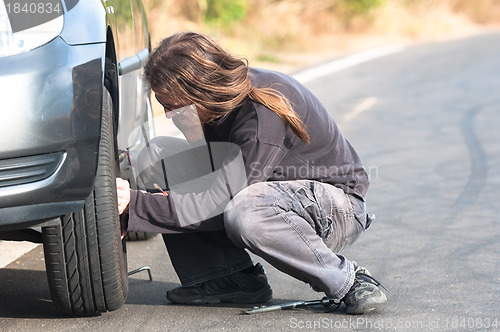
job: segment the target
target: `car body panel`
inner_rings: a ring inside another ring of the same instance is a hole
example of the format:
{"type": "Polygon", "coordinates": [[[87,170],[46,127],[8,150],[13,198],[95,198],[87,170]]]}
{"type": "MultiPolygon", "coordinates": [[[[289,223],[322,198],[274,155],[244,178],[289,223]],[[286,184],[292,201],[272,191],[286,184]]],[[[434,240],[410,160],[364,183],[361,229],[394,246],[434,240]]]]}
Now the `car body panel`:
{"type": "MultiPolygon", "coordinates": [[[[75,46],[69,46],[59,37],[48,44],[31,52],[12,57],[0,58],[0,66],[3,70],[0,82],[0,99],[2,103],[0,130],[0,159],[9,166],[9,160],[15,163],[19,157],[42,155],[54,152],[60,152],[65,154],[56,170],[41,181],[11,186],[0,187],[0,224],[18,221],[28,217],[24,212],[18,216],[3,208],[35,204],[50,204],[54,215],[64,214],[67,208],[57,209],[54,203],[76,201],[83,203],[84,198],[90,194],[95,176],[100,125],[102,85],[102,55],[104,51],[104,43],[75,46]],[[18,87],[30,87],[23,90],[18,87]]],[[[35,213],[31,218],[47,217],[35,213]]],[[[5,166],[0,172],[0,176],[5,173],[5,166]]]]}
{"type": "Polygon", "coordinates": [[[77,46],[69,46],[59,37],[48,44],[31,52],[12,57],[0,58],[0,67],[2,71],[0,82],[0,98],[2,106],[0,128],[0,159],[9,158],[33,154],[38,154],[62,150],[76,142],[95,141],[99,135],[100,115],[100,99],[102,80],[102,65],[101,60],[105,44],[96,44],[77,46]]]}
{"type": "MultiPolygon", "coordinates": [[[[139,20],[140,27],[135,30],[132,13],[131,0],[110,0],[102,2],[98,0],[65,1],[66,5],[71,2],[71,10],[65,13],[64,27],[59,37],[44,45],[24,53],[0,58],[0,142],[0,230],[19,228],[79,210],[92,190],[96,172],[100,127],[102,91],[104,84],[105,56],[110,42],[116,53],[115,63],[135,55],[145,48],[149,50],[149,37],[145,21],[139,20]],[[17,185],[12,183],[16,178],[22,179],[17,185]],[[107,40],[111,30],[113,41],[107,40]],[[142,37],[133,37],[138,30],[142,37]],[[52,162],[45,161],[52,158],[52,162]]],[[[141,136],[129,137],[131,132],[147,120],[147,109],[149,93],[142,79],[142,67],[118,78],[119,100],[112,101],[119,105],[118,124],[118,149],[128,150],[140,145],[141,136]]],[[[140,0],[133,0],[139,10],[144,14],[140,0]]]]}
{"type": "Polygon", "coordinates": [[[96,43],[102,43],[106,41],[106,21],[108,21],[106,8],[100,4],[100,0],[80,0],[68,11],[65,14],[65,22],[63,30],[60,36],[68,45],[76,45],[96,43]],[[85,16],[85,20],[79,19],[85,16]]]}
{"type": "Polygon", "coordinates": [[[127,91],[127,94],[120,94],[120,103],[121,107],[119,115],[119,121],[117,141],[119,150],[134,149],[140,144],[142,138],[141,131],[135,130],[139,123],[145,123],[144,119],[146,100],[149,96],[149,91],[147,86],[142,78],[143,72],[142,68],[145,64],[144,51],[149,52],[150,48],[150,42],[146,18],[142,2],[138,0],[130,0],[130,8],[115,2],[108,2],[109,5],[113,6],[114,16],[119,43],[117,43],[117,57],[120,62],[132,57],[143,60],[137,70],[125,74],[119,75],[119,83],[123,90],[127,91]],[[133,17],[133,22],[128,21],[128,17],[133,17]]]}

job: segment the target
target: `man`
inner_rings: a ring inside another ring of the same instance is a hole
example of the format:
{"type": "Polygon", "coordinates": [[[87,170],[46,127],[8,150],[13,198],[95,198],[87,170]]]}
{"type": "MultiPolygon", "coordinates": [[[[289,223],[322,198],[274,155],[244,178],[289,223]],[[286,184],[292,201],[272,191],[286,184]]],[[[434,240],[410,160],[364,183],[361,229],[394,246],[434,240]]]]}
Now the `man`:
{"type": "Polygon", "coordinates": [[[161,232],[182,286],[169,291],[166,297],[173,302],[195,304],[227,302],[239,303],[262,302],[271,299],[272,292],[261,264],[254,265],[245,249],[261,257],[278,269],[311,285],[314,289],[325,293],[328,298],[342,300],[349,314],[360,314],[372,310],[386,301],[386,297],[368,271],[337,252],[355,241],[369,227],[365,205],[369,179],[358,155],[320,101],[301,84],[289,76],[276,72],[248,67],[245,62],[232,56],[207,36],[185,31],[166,38],[152,54],[145,68],[145,77],[166,114],[185,135],[187,142],[168,138],[156,138],[142,155],[141,180],[148,191],[130,190],[126,182],[118,178],[119,209],[128,219],[127,229],[133,231],[161,232]]]}

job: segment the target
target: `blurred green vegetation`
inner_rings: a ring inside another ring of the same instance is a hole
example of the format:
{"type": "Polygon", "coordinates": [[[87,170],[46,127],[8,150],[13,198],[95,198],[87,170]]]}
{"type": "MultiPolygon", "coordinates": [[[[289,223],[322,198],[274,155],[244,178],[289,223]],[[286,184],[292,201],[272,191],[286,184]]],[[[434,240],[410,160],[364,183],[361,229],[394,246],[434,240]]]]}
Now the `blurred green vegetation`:
{"type": "Polygon", "coordinates": [[[231,51],[245,57],[250,61],[265,62],[273,65],[288,62],[300,63],[310,60],[300,59],[300,55],[325,53],[332,54],[352,51],[394,42],[413,40],[426,40],[461,35],[482,27],[500,23],[500,0],[143,0],[147,13],[154,46],[161,39],[178,31],[185,30],[193,30],[212,35],[231,51]],[[290,60],[294,54],[299,55],[290,60]]]}
{"type": "Polygon", "coordinates": [[[206,1],[206,10],[205,21],[208,23],[213,23],[218,24],[222,26],[229,26],[231,23],[240,21],[246,17],[247,11],[247,0],[203,0],[206,1]]]}
{"type": "MultiPolygon", "coordinates": [[[[224,27],[229,27],[231,23],[238,22],[245,18],[248,8],[252,6],[252,1],[242,0],[198,0],[199,6],[201,11],[205,11],[205,23],[220,25],[224,27]]],[[[353,17],[367,15],[374,9],[383,5],[386,0],[329,0],[324,3],[329,3],[329,7],[337,9],[344,18],[348,20],[353,17]]]]}
{"type": "MultiPolygon", "coordinates": [[[[205,23],[218,25],[227,28],[233,23],[241,21],[247,14],[248,9],[260,4],[262,2],[247,0],[197,0],[199,8],[205,19],[205,23]]],[[[383,5],[386,0],[326,0],[322,1],[316,1],[316,3],[322,3],[322,6],[332,9],[337,12],[348,25],[350,19],[357,16],[365,16],[370,14],[374,9],[383,5]]],[[[286,4],[287,0],[273,0],[274,3],[281,2],[286,4]]],[[[302,1],[306,7],[308,2],[302,1]]],[[[313,7],[315,4],[309,0],[313,7]]],[[[287,1],[292,3],[295,1],[287,1]]]]}
{"type": "Polygon", "coordinates": [[[348,15],[366,15],[370,13],[374,9],[384,4],[385,0],[338,0],[333,3],[338,2],[339,6],[344,7],[348,15]]]}

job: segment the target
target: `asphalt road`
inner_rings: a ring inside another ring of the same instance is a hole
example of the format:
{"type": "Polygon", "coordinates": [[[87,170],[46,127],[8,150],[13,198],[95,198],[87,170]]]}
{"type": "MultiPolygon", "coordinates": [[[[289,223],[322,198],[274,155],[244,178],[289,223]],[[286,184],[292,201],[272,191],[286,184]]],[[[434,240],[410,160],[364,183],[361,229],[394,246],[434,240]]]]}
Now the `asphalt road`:
{"type": "MultiPolygon", "coordinates": [[[[494,32],[463,39],[407,46],[404,50],[311,80],[307,84],[329,108],[349,140],[358,150],[371,176],[368,206],[378,217],[359,241],[343,253],[367,268],[388,288],[388,301],[380,310],[364,316],[348,316],[341,308],[334,312],[323,312],[321,308],[287,310],[253,315],[240,314],[252,305],[183,306],[170,304],[165,297],[166,290],[179,285],[173,271],[160,237],[146,242],[128,243],[129,270],[148,264],[152,269],[154,281],[148,281],[145,271],[130,277],[130,295],[123,309],[95,317],[71,318],[60,316],[52,305],[45,277],[43,255],[39,247],[0,270],[0,331],[202,331],[373,330],[425,331],[436,330],[483,330],[500,331],[500,224],[498,211],[500,192],[500,55],[500,33],[494,32]]],[[[321,298],[321,294],[265,264],[274,293],[273,303],[321,298]]]]}

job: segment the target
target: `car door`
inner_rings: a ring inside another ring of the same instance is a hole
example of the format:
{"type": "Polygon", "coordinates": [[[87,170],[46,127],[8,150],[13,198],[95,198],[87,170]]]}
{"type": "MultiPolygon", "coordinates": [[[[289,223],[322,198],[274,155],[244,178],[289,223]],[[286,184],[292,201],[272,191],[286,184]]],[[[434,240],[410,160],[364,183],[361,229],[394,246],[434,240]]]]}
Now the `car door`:
{"type": "Polygon", "coordinates": [[[147,121],[147,109],[149,101],[149,95],[143,82],[142,77],[142,69],[146,62],[149,54],[149,36],[147,28],[147,22],[141,0],[121,0],[116,2],[118,6],[115,10],[116,33],[118,38],[117,45],[117,54],[119,65],[119,87],[120,85],[119,97],[120,109],[118,123],[118,136],[117,138],[119,150],[129,150],[139,145],[143,140],[143,136],[137,128],[147,121]]]}

